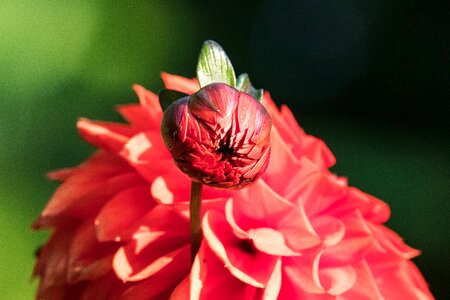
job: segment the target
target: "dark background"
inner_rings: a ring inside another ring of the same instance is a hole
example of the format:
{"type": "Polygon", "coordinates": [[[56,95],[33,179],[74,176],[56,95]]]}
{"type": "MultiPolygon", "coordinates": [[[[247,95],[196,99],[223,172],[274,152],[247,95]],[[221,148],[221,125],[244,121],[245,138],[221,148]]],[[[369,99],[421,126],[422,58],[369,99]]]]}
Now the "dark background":
{"type": "Polygon", "coordinates": [[[248,72],[254,85],[269,90],[278,104],[286,103],[293,109],[301,126],[308,132],[324,139],[337,157],[336,174],[349,177],[349,183],[386,201],[392,208],[392,217],[388,224],[403,237],[408,244],[423,251],[423,255],[415,259],[438,299],[443,299],[450,294],[448,281],[450,237],[449,231],[450,159],[449,119],[450,109],[450,1],[335,0],[214,1],[21,1],[5,0],[0,3],[0,235],[1,240],[0,299],[31,299],[36,285],[28,283],[33,263],[33,252],[46,238],[46,233],[32,233],[28,226],[38,215],[57,185],[44,178],[46,171],[78,164],[94,151],[77,136],[75,125],[78,116],[108,120],[121,120],[112,108],[118,104],[138,101],[130,88],[134,82],[156,91],[163,86],[158,73],[165,71],[190,77],[195,76],[196,61],[202,42],[207,39],[216,40],[225,48],[238,73],[248,72]]]}

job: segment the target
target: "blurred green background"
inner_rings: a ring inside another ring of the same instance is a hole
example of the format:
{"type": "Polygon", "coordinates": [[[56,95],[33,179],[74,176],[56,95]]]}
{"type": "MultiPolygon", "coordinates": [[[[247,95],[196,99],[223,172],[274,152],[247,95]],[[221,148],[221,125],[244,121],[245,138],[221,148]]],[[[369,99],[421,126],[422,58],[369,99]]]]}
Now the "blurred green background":
{"type": "Polygon", "coordinates": [[[74,122],[81,116],[95,119],[121,120],[112,108],[117,104],[137,101],[130,87],[135,82],[155,91],[163,86],[158,74],[162,71],[193,77],[198,53],[204,39],[214,39],[226,49],[238,73],[248,72],[256,86],[269,90],[278,104],[287,103],[294,111],[301,125],[309,132],[325,140],[338,158],[334,171],[349,178],[350,183],[388,202],[392,209],[390,224],[410,245],[424,251],[416,260],[438,300],[450,295],[448,280],[450,237],[449,231],[450,161],[449,117],[450,111],[450,1],[331,0],[215,1],[49,1],[22,1],[0,0],[0,242],[0,299],[33,299],[36,282],[30,282],[35,249],[46,240],[46,233],[31,233],[30,224],[38,215],[57,185],[45,179],[46,171],[78,164],[93,152],[77,135],[74,122]]]}

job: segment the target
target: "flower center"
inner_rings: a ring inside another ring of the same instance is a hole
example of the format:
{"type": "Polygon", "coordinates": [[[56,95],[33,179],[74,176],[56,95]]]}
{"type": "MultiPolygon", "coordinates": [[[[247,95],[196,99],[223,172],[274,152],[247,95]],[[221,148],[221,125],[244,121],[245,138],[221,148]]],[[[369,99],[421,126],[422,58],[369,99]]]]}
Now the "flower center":
{"type": "Polygon", "coordinates": [[[235,150],[230,144],[229,138],[224,141],[221,141],[216,152],[216,153],[221,155],[220,161],[224,161],[229,159],[230,157],[235,155],[235,150]]]}
{"type": "Polygon", "coordinates": [[[256,255],[256,250],[251,240],[245,239],[243,239],[238,242],[238,247],[244,252],[248,254],[253,256],[256,255]]]}

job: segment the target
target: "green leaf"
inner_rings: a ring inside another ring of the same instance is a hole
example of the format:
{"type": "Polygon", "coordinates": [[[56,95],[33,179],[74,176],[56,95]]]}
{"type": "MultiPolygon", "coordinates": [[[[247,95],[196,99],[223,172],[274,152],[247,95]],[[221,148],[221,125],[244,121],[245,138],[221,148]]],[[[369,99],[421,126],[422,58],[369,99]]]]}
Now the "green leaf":
{"type": "Polygon", "coordinates": [[[232,65],[230,61],[222,47],[217,43],[211,40],[209,40],[204,42],[202,49],[201,49],[197,66],[197,77],[199,81],[201,88],[212,83],[225,83],[233,87],[237,86],[236,85],[236,79],[234,70],[232,65]]]}
{"type": "Polygon", "coordinates": [[[245,73],[240,75],[237,79],[236,88],[240,91],[242,91],[254,97],[256,100],[261,101],[261,100],[263,96],[263,89],[255,89],[252,85],[249,78],[248,74],[245,73]]]}
{"type": "Polygon", "coordinates": [[[161,89],[158,94],[160,103],[160,104],[164,112],[173,102],[174,102],[188,95],[184,93],[178,91],[167,89],[161,89]]]}

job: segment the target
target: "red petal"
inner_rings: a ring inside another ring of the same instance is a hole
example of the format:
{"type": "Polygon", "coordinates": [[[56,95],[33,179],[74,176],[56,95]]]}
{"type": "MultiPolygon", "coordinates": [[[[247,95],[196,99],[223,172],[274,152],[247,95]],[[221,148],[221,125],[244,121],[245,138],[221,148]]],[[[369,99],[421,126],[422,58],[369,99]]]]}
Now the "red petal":
{"type": "Polygon", "coordinates": [[[133,129],[140,131],[159,130],[160,125],[162,118],[162,111],[160,108],[158,113],[149,110],[145,107],[140,105],[132,104],[122,105],[117,108],[120,113],[130,124],[133,129]]]}
{"type": "Polygon", "coordinates": [[[45,294],[52,289],[52,287],[64,284],[66,281],[66,274],[68,262],[69,259],[67,253],[74,234],[74,228],[65,228],[62,230],[56,230],[51,236],[48,242],[42,249],[35,266],[33,274],[41,277],[38,294],[45,294]]]}
{"type": "Polygon", "coordinates": [[[64,180],[66,180],[74,174],[78,168],[76,167],[72,168],[66,168],[54,171],[52,171],[47,173],[47,177],[52,180],[66,181],[64,180]]]}
{"type": "Polygon", "coordinates": [[[173,290],[188,273],[190,264],[189,259],[190,253],[188,247],[185,247],[183,255],[186,257],[181,261],[177,261],[167,266],[159,272],[144,280],[134,283],[121,295],[120,299],[123,300],[148,299],[168,299],[173,290]]]}
{"type": "MultiPolygon", "coordinates": [[[[170,207],[162,205],[156,205],[149,213],[133,226],[134,227],[132,239],[117,252],[114,258],[113,265],[116,274],[124,281],[131,281],[140,280],[159,270],[159,268],[171,263],[176,256],[184,261],[184,254],[177,251],[189,242],[189,225],[187,220],[173,211],[170,207]]],[[[122,237],[122,240],[126,240],[130,237],[122,237]]],[[[182,263],[190,264],[188,262],[181,262],[182,263]]]]}
{"type": "Polygon", "coordinates": [[[40,219],[35,222],[34,228],[48,225],[45,219],[49,219],[56,216],[65,216],[73,218],[91,216],[97,213],[101,206],[115,194],[124,189],[143,182],[142,178],[136,174],[131,172],[133,170],[124,162],[113,155],[105,152],[100,152],[78,167],[73,175],[68,178],[55,192],[41,215],[40,219]]]}
{"type": "Polygon", "coordinates": [[[77,123],[77,125],[80,135],[88,142],[99,148],[101,148],[111,152],[116,153],[120,151],[125,143],[128,141],[129,137],[133,135],[135,131],[125,125],[117,124],[113,123],[99,122],[95,122],[85,119],[80,119],[77,123]]]}
{"type": "Polygon", "coordinates": [[[177,286],[173,291],[170,296],[169,300],[192,300],[197,298],[195,298],[190,296],[190,276],[188,276],[183,279],[177,286]]]}
{"type": "Polygon", "coordinates": [[[159,102],[158,95],[152,92],[137,84],[135,84],[134,86],[133,84],[133,89],[137,95],[138,95],[141,106],[145,108],[147,110],[151,117],[151,119],[155,119],[159,115],[162,113],[162,110],[159,102]]]}
{"type": "MultiPolygon", "coordinates": [[[[112,270],[108,274],[100,278],[86,282],[85,288],[80,290],[82,291],[82,295],[75,299],[80,300],[89,300],[95,298],[95,300],[101,300],[118,299],[123,292],[127,286],[122,283],[117,277],[112,270]]],[[[53,299],[52,297],[48,299],[53,299]]]]}
{"type": "Polygon", "coordinates": [[[166,248],[168,246],[152,240],[153,243],[149,243],[146,248],[139,256],[129,251],[130,249],[126,247],[120,248],[114,257],[113,266],[117,276],[125,282],[128,281],[139,281],[151,277],[167,268],[172,268],[177,265],[182,265],[189,266],[190,253],[188,244],[187,246],[170,251],[173,247],[166,248]]]}
{"type": "Polygon", "coordinates": [[[179,202],[189,202],[190,187],[190,181],[186,175],[176,172],[172,173],[162,176],[158,176],[152,183],[151,187],[151,191],[153,198],[157,201],[162,204],[173,204],[179,202]]]}
{"type": "Polygon", "coordinates": [[[120,241],[120,237],[128,230],[130,226],[147,214],[155,204],[150,195],[150,188],[146,185],[142,185],[127,189],[119,193],[115,196],[102,208],[95,221],[97,232],[97,236],[100,241],[120,241]]]}
{"type": "MultiPolygon", "coordinates": [[[[127,141],[120,153],[121,156],[125,159],[144,177],[150,182],[156,178],[154,177],[170,172],[177,172],[177,169],[170,154],[164,145],[159,131],[150,131],[148,132],[143,132],[136,135],[127,141]],[[154,160],[157,156],[158,160],[154,160]]],[[[178,171],[180,175],[182,173],[178,171]]]]}
{"type": "Polygon", "coordinates": [[[168,73],[162,72],[161,77],[163,81],[166,88],[174,90],[188,94],[190,94],[194,93],[200,89],[200,87],[197,79],[190,79],[175,75],[170,74],[168,73]]]}
{"type": "Polygon", "coordinates": [[[93,218],[85,221],[77,230],[72,240],[68,255],[69,259],[67,274],[67,281],[71,284],[73,284],[83,280],[92,280],[101,277],[110,271],[113,254],[117,249],[119,245],[112,243],[99,243],[96,236],[93,218]]]}

